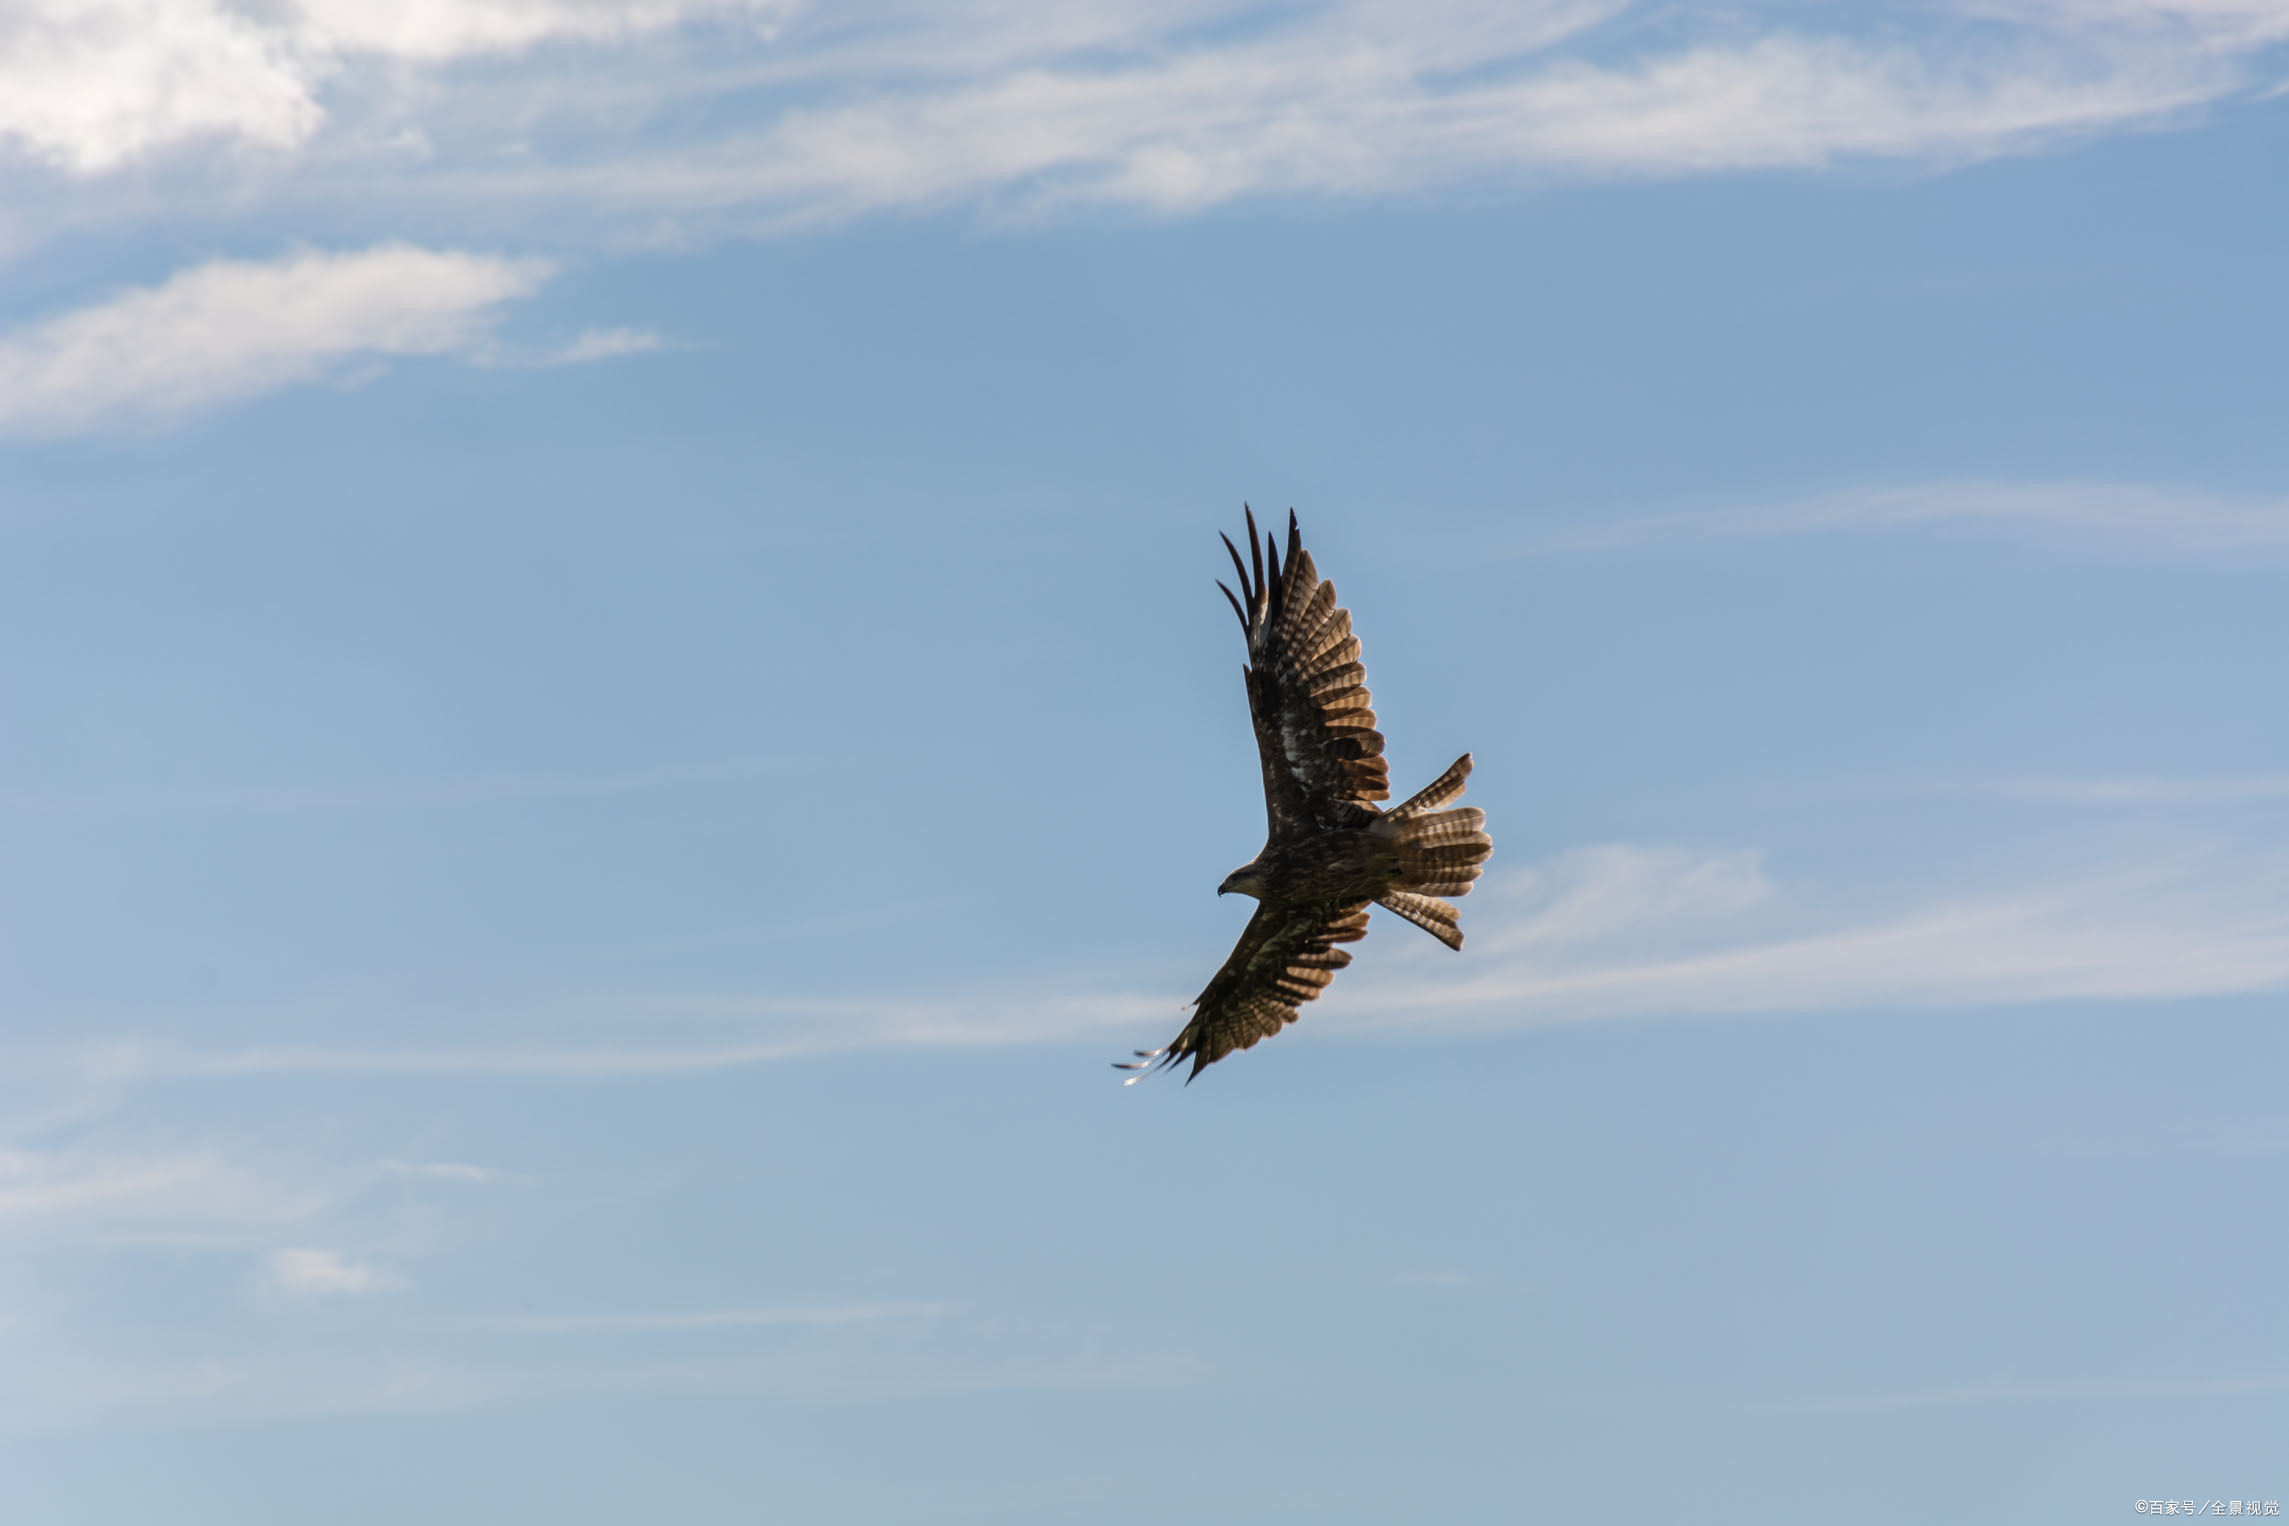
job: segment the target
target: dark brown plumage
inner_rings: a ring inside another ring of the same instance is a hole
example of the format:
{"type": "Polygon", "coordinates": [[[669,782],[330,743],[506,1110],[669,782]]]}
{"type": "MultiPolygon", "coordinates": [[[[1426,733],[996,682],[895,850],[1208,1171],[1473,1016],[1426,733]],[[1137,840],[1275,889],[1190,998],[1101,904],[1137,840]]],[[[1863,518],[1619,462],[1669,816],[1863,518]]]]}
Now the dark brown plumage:
{"type": "Polygon", "coordinates": [[[1437,809],[1462,794],[1472,761],[1467,753],[1422,792],[1387,812],[1372,803],[1389,798],[1387,770],[1349,612],[1336,604],[1334,585],[1319,579],[1291,511],[1284,562],[1276,539],[1259,531],[1248,512],[1249,558],[1225,538],[1242,592],[1220,585],[1240,620],[1248,643],[1247,690],[1262,763],[1268,822],[1266,846],[1218,889],[1255,895],[1260,904],[1224,965],[1197,999],[1193,1018],[1172,1043],[1119,1066],[1132,1071],[1192,1058],[1189,1078],[1230,1053],[1278,1032],[1350,962],[1350,952],[1335,946],[1365,937],[1370,904],[1381,904],[1458,950],[1463,945],[1455,908],[1441,897],[1467,894],[1492,849],[1478,808],[1437,809]]]}

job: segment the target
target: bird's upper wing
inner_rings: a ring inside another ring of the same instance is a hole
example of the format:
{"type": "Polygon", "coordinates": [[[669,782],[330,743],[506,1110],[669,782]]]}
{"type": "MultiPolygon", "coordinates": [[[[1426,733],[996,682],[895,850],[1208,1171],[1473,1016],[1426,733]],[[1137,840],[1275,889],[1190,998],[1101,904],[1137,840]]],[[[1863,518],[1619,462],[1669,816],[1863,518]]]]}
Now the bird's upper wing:
{"type": "Polygon", "coordinates": [[[1139,1056],[1169,1066],[1190,1055],[1193,1075],[1235,1050],[1248,1048],[1297,1019],[1300,1005],[1313,999],[1351,959],[1350,953],[1333,945],[1360,940],[1368,929],[1368,902],[1260,904],[1226,962],[1197,999],[1193,1019],[1165,1051],[1139,1056]]]}
{"type": "Polygon", "coordinates": [[[1374,817],[1373,801],[1389,798],[1384,742],[1377,728],[1348,611],[1336,605],[1335,589],[1318,576],[1291,511],[1284,566],[1279,545],[1269,533],[1259,538],[1251,511],[1247,519],[1251,551],[1247,562],[1225,536],[1245,598],[1219,583],[1239,616],[1248,642],[1247,685],[1264,775],[1270,838],[1274,843],[1341,826],[1357,826],[1374,817]]]}

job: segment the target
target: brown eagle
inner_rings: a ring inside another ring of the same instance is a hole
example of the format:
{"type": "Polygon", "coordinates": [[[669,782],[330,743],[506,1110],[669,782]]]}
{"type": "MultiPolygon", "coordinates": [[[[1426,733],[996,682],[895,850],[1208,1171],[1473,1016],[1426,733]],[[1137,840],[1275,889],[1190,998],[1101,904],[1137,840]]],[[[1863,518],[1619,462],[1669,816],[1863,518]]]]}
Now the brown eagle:
{"type": "Polygon", "coordinates": [[[1268,815],[1268,841],[1253,860],[1227,876],[1217,891],[1252,895],[1260,903],[1229,958],[1194,1003],[1195,1015],[1173,1042],[1117,1066],[1139,1072],[1192,1058],[1188,1081],[1206,1066],[1281,1030],[1352,958],[1340,945],[1365,937],[1370,903],[1393,911],[1459,951],[1463,941],[1454,906],[1439,897],[1467,895],[1492,849],[1479,808],[1437,809],[1462,795],[1473,762],[1467,753],[1419,794],[1387,812],[1370,803],[1389,798],[1386,766],[1349,612],[1337,605],[1334,586],[1319,578],[1291,510],[1284,561],[1272,533],[1260,534],[1248,511],[1249,561],[1223,536],[1246,598],[1219,583],[1242,623],[1249,651],[1245,679],[1262,765],[1268,815]]]}

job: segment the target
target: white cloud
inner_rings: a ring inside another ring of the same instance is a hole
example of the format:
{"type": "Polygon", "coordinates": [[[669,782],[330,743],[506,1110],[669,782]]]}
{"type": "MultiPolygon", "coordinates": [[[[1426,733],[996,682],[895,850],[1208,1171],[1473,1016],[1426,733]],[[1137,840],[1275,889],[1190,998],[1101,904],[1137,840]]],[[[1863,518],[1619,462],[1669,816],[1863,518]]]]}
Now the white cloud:
{"type": "Polygon", "coordinates": [[[2096,546],[2199,554],[2289,547],[2289,498],[2227,495],[2177,486],[2095,481],[2051,482],[1952,481],[1842,491],[1779,503],[1640,516],[1550,532],[1521,546],[1528,552],[1623,550],[1753,539],[1943,527],[2004,527],[2096,546]]]}
{"type": "Polygon", "coordinates": [[[552,40],[607,44],[699,19],[741,15],[760,21],[785,8],[778,0],[285,0],[275,5],[231,0],[13,0],[0,14],[0,144],[12,140],[33,158],[79,175],[100,174],[181,145],[207,139],[273,151],[302,147],[325,125],[321,89],[348,65],[369,59],[440,63],[475,54],[515,53],[552,40]]]}
{"type": "Polygon", "coordinates": [[[163,420],[295,383],[322,378],[361,358],[453,353],[479,344],[497,307],[534,289],[549,271],[544,262],[389,244],[351,253],[300,252],[269,262],[215,261],[181,272],[157,287],[139,288],[0,337],[0,428],[21,432],[70,433],[107,423],[163,420]]]}
{"type": "Polygon", "coordinates": [[[310,166],[316,182],[364,206],[378,193],[465,206],[551,202],[593,215],[682,219],[722,212],[769,224],[807,223],[889,208],[1098,202],[1178,212],[1259,194],[1382,195],[1488,178],[1683,174],[1877,159],[1944,163],[2036,148],[2079,135],[2169,122],[2256,84],[2253,53],[2280,34],[2278,8],[2252,0],[2077,0],[1992,6],[1978,27],[1939,12],[1858,35],[1809,35],[1755,11],[1707,18],[1697,40],[1674,15],[1662,27],[1608,28],[1626,0],[1338,0],[1046,3],[1018,0],[800,8],[778,0],[281,0],[38,0],[0,38],[0,134],[46,164],[91,177],[197,140],[257,147],[310,166]],[[479,54],[507,61],[481,72],[444,66],[479,54]]]}
{"type": "Polygon", "coordinates": [[[367,1264],[353,1261],[338,1251],[321,1248],[300,1247],[274,1250],[266,1259],[264,1286],[272,1291],[300,1296],[357,1294],[394,1289],[402,1284],[367,1264]]]}
{"type": "Polygon", "coordinates": [[[35,158],[82,175],[109,171],[162,145],[217,137],[269,149],[296,147],[315,132],[324,116],[312,93],[316,79],[287,37],[211,0],[17,0],[0,12],[0,142],[11,140],[35,158]]]}

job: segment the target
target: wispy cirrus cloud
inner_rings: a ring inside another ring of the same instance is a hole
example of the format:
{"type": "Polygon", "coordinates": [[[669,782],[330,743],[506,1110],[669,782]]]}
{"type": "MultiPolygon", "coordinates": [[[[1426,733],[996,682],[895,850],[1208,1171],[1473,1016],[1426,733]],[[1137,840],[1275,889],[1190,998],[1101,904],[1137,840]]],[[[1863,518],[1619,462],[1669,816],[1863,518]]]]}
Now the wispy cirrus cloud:
{"type": "Polygon", "coordinates": [[[2289,497],[2224,494],[2186,487],[2105,481],[2003,482],[1964,480],[1846,490],[1771,503],[1631,516],[1544,532],[1515,548],[1530,553],[1623,551],[1792,537],[1942,529],[2013,531],[2076,544],[2123,550],[2205,555],[2289,547],[2289,497]]]}
{"type": "Polygon", "coordinates": [[[2289,37],[2289,5],[2280,0],[1994,0],[1973,8],[1996,14],[2075,26],[2126,26],[2151,31],[2169,29],[2201,39],[2214,46],[2249,47],[2289,37]]]}
{"type": "MultiPolygon", "coordinates": [[[[531,1185],[533,1178],[464,1162],[379,1161],[312,1148],[307,1140],[261,1145],[240,1136],[157,1149],[116,1140],[109,1125],[123,1097],[113,1095],[104,1106],[82,1109],[66,1122],[8,1114],[10,1132],[64,1136],[68,1143],[38,1148],[0,1147],[0,1239],[54,1246],[165,1247],[262,1256],[268,1269],[263,1284],[274,1289],[330,1291],[329,1282],[357,1281],[364,1263],[323,1248],[278,1249],[280,1241],[305,1242],[344,1216],[369,1222],[403,1199],[402,1190],[377,1199],[373,1190],[385,1180],[418,1186],[531,1185]]],[[[391,1280],[375,1271],[376,1288],[391,1280]]]]}
{"type": "Polygon", "coordinates": [[[501,305],[531,293],[550,272],[544,261],[389,244],[349,253],[300,252],[267,262],[218,260],[184,270],[157,286],[133,289],[0,337],[0,429],[21,433],[71,433],[109,425],[159,423],[292,384],[324,379],[361,360],[470,352],[480,345],[501,305]]]}
{"type": "Polygon", "coordinates": [[[36,1381],[0,1382],[0,1428],[50,1427],[62,1419],[131,1417],[143,1423],[238,1421],[321,1415],[452,1414],[580,1396],[663,1394],[767,1394],[808,1399],[955,1397],[1002,1392],[1083,1392],[1196,1384],[1211,1369],[1180,1352],[1072,1352],[1036,1334],[1020,1349],[958,1349],[925,1353],[808,1351],[746,1355],[687,1355],[670,1360],[539,1361],[425,1349],[321,1350],[275,1358],[218,1353],[201,1360],[50,1355],[36,1381]]]}
{"type": "Polygon", "coordinates": [[[2222,1377],[2072,1378],[2050,1381],[1973,1382],[1951,1387],[1756,1402],[1725,1406],[1719,1413],[1760,1417],[1876,1412],[1967,1405],[2024,1404],[2060,1401],[2126,1401],[2266,1394],[2289,1390],[2289,1377],[2274,1375],[2222,1377]]]}
{"type": "Polygon", "coordinates": [[[657,218],[787,226],[902,208],[1108,204],[1179,213],[1248,196],[1412,194],[1468,181],[1690,174],[1870,161],[1959,162],[2174,121],[2264,81],[2255,59],[2281,34],[2277,9],[2258,3],[2069,3],[1889,12],[1857,28],[1809,32],[1799,11],[1655,16],[1622,0],[1336,0],[1043,3],[979,0],[802,8],[776,0],[510,0],[375,7],[334,0],[37,0],[0,28],[0,145],[82,183],[204,145],[263,156],[262,186],[434,209],[548,205],[658,231],[657,218]]]}
{"type": "Polygon", "coordinates": [[[1175,997],[1082,991],[1051,997],[986,993],[957,998],[732,996],[680,1001],[677,1010],[750,1030],[737,1040],[685,1045],[524,1043],[439,1047],[262,1045],[201,1050],[123,1040],[80,1051],[60,1061],[74,1081],[113,1097],[139,1086],[252,1079],[339,1076],[398,1077],[484,1077],[508,1080],[661,1079],[756,1067],[839,1053],[880,1049],[973,1049],[1074,1041],[1178,1016],[1183,1004],[1175,997]]]}
{"type": "Polygon", "coordinates": [[[2194,777],[2087,777],[2034,776],[1927,780],[1892,784],[1873,789],[1870,793],[1996,798],[2020,801],[2094,805],[2229,805],[2289,798],[2289,774],[2194,777]]]}
{"type": "Polygon", "coordinates": [[[1653,865],[1632,865],[1641,849],[1559,860],[1512,889],[1513,905],[1481,944],[1486,955],[1466,974],[1410,957],[1411,969],[1369,973],[1328,997],[1329,1020],[1360,1028],[1489,1031],[1613,1019],[1999,1007],[2068,1002],[2146,1002],[2214,997],[2289,989],[2289,855],[2200,853],[2092,867],[2021,886],[1940,897],[1917,907],[1808,928],[1806,898],[1775,894],[1754,927],[1741,929],[1718,899],[1677,895],[1680,886],[1697,877],[1732,878],[1717,862],[1662,852],[1653,865]],[[1596,907],[1590,936],[1565,936],[1585,905],[1596,907]],[[1654,909],[1667,898],[1673,909],[1648,916],[1617,915],[1613,907],[1654,909]]]}
{"type": "Polygon", "coordinates": [[[326,1203],[324,1191],[212,1150],[165,1153],[80,1149],[0,1149],[0,1234],[135,1243],[227,1243],[272,1233],[280,1226],[306,1219],[326,1203]]]}
{"type": "Polygon", "coordinates": [[[1855,160],[1960,161],[2040,148],[2070,137],[2175,119],[2238,88],[2239,72],[2212,49],[2161,50],[2033,37],[2017,45],[1878,42],[1784,31],[1592,60],[1558,51],[1619,7],[1558,3],[1513,9],[1499,26],[1479,7],[1452,6],[1435,22],[1401,26],[1398,11],[1364,5],[1299,8],[1236,38],[1145,37],[1120,50],[1012,58],[974,76],[836,80],[827,57],[820,60],[824,101],[805,99],[707,140],[509,169],[470,164],[437,173],[487,194],[681,215],[741,211],[772,225],[803,225],[892,209],[970,203],[1036,209],[1078,202],[1182,213],[1248,196],[1409,194],[1476,180],[1636,177],[1820,166],[1855,160]]]}

